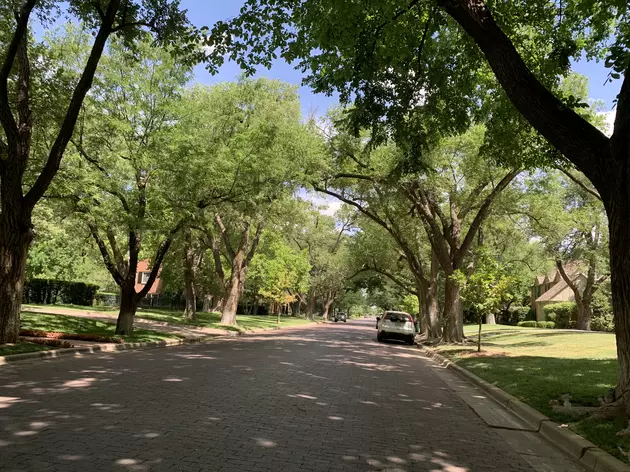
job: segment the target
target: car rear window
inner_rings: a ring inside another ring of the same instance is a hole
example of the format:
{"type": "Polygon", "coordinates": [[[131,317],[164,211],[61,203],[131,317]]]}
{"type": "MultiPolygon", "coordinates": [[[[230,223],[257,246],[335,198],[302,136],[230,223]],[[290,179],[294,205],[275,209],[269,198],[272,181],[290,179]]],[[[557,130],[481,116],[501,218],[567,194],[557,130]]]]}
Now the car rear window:
{"type": "Polygon", "coordinates": [[[411,322],[412,320],[410,315],[406,314],[392,313],[388,313],[390,314],[386,314],[385,319],[394,322],[411,322]]]}

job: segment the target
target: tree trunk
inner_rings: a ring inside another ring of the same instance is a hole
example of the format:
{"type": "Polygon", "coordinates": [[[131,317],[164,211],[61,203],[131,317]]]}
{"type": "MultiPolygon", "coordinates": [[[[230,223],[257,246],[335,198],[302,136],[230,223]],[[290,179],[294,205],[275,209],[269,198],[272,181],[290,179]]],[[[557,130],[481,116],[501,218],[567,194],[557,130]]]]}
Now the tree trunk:
{"type": "Polygon", "coordinates": [[[222,312],[225,301],[223,296],[219,297],[217,297],[213,296],[213,302],[215,302],[214,306],[211,308],[211,312],[222,312]]]}
{"type": "Polygon", "coordinates": [[[19,337],[20,319],[25,273],[25,268],[28,252],[32,238],[32,231],[29,223],[23,233],[18,230],[6,232],[7,227],[12,228],[7,223],[2,221],[3,233],[0,237],[0,344],[17,342],[19,337]]]}
{"type": "Polygon", "coordinates": [[[325,299],[324,302],[324,307],[323,318],[326,322],[328,319],[329,311],[334,301],[334,299],[325,299]]]}
{"type": "Polygon", "coordinates": [[[208,295],[205,295],[203,301],[203,305],[202,310],[203,312],[207,312],[211,311],[211,306],[212,296],[208,295]]]}
{"type": "Polygon", "coordinates": [[[230,278],[230,284],[226,298],[222,309],[221,324],[232,325],[236,325],[236,317],[240,295],[240,283],[239,279],[240,271],[235,271],[230,278]]]}
{"type": "Polygon", "coordinates": [[[495,314],[493,313],[490,313],[486,314],[486,324],[491,325],[495,325],[496,323],[495,314]]]}
{"type": "Polygon", "coordinates": [[[460,288],[458,283],[447,275],[445,283],[444,315],[443,315],[445,324],[443,336],[444,341],[451,343],[457,343],[462,342],[464,338],[463,329],[463,314],[460,295],[460,288]]]}
{"type": "Polygon", "coordinates": [[[580,302],[576,302],[578,314],[577,315],[576,329],[580,330],[589,331],[591,330],[590,325],[592,314],[591,300],[583,297],[580,302]]]}
{"type": "Polygon", "coordinates": [[[184,318],[191,320],[196,320],[196,306],[197,300],[195,286],[195,255],[192,243],[192,233],[190,228],[187,228],[184,235],[186,244],[183,263],[184,267],[185,305],[184,318]]]}
{"type": "Polygon", "coordinates": [[[314,320],[314,316],[316,305],[316,299],[315,295],[312,291],[309,296],[309,302],[307,311],[307,315],[308,319],[312,321],[314,320]]]}
{"type": "Polygon", "coordinates": [[[116,329],[115,333],[122,335],[131,335],[133,332],[133,324],[139,301],[134,289],[133,284],[127,284],[131,287],[121,289],[121,293],[120,306],[116,329]]]}
{"type": "Polygon", "coordinates": [[[622,395],[626,413],[630,415],[630,207],[626,205],[607,205],[609,220],[609,239],[612,299],[615,327],[618,363],[618,384],[617,389],[622,395]]]}

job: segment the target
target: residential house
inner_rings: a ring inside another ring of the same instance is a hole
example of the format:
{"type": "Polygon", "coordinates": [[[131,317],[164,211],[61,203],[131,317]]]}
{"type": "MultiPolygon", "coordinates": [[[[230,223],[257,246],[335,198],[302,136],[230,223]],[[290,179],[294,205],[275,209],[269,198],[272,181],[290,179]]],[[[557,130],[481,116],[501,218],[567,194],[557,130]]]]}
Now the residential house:
{"type": "MultiPolygon", "coordinates": [[[[138,264],[135,288],[136,293],[141,291],[147,283],[150,275],[151,268],[148,260],[140,260],[138,264]]],[[[159,276],[159,272],[157,277],[149,290],[147,295],[158,295],[162,293],[163,283],[159,276]]]]}
{"type": "MultiPolygon", "coordinates": [[[[531,305],[535,312],[537,321],[546,321],[544,306],[555,303],[575,301],[575,297],[573,291],[561,276],[560,272],[557,268],[548,274],[537,276],[531,288],[531,305]]],[[[572,282],[576,284],[579,289],[583,289],[586,283],[586,275],[581,271],[583,264],[579,261],[573,261],[564,265],[565,272],[572,282]]]]}

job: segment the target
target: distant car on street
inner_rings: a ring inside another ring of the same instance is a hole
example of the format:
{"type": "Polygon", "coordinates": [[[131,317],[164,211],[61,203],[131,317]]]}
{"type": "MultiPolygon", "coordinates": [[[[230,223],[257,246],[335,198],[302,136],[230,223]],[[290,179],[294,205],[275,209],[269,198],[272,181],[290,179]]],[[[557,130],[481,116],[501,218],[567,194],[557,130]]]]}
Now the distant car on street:
{"type": "Polygon", "coordinates": [[[339,313],[333,314],[331,319],[335,322],[341,321],[345,322],[347,321],[347,317],[346,313],[342,312],[337,312],[339,313]]]}
{"type": "Polygon", "coordinates": [[[403,341],[410,345],[413,345],[415,341],[415,327],[413,319],[411,315],[405,312],[393,311],[387,311],[382,315],[377,317],[377,339],[380,343],[385,340],[393,339],[403,341]]]}

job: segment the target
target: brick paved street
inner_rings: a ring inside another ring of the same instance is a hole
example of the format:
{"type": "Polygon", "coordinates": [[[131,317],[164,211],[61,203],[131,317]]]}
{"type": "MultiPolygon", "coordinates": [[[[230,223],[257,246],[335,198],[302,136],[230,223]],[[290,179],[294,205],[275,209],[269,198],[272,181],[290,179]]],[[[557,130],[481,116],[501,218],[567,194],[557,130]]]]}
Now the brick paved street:
{"type": "Polygon", "coordinates": [[[343,323],[172,348],[88,356],[84,358],[0,367],[0,470],[90,471],[95,470],[143,471],[147,470],[224,471],[464,471],[526,471],[534,470],[439,379],[417,349],[399,344],[376,344],[373,320],[343,323]]]}

